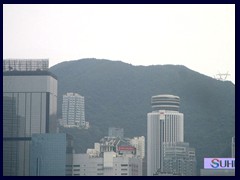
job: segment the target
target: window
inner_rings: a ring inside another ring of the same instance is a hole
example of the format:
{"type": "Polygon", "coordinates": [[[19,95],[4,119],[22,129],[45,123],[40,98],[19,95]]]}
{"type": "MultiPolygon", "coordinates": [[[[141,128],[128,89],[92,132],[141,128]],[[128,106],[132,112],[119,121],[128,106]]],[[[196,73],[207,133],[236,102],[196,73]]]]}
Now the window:
{"type": "Polygon", "coordinates": [[[128,166],[128,164],[121,164],[121,166],[128,166]]]}
{"type": "Polygon", "coordinates": [[[72,165],[75,167],[80,167],[80,165],[72,165]]]}

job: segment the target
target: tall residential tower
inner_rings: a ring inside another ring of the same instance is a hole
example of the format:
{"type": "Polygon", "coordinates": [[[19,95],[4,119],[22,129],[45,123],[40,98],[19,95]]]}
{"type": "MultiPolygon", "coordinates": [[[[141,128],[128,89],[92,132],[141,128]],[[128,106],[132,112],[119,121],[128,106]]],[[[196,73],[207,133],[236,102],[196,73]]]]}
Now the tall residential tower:
{"type": "Polygon", "coordinates": [[[62,122],[63,126],[72,127],[83,127],[86,125],[85,118],[85,112],[84,97],[76,93],[68,93],[64,95],[63,94],[62,112],[62,122]]]}

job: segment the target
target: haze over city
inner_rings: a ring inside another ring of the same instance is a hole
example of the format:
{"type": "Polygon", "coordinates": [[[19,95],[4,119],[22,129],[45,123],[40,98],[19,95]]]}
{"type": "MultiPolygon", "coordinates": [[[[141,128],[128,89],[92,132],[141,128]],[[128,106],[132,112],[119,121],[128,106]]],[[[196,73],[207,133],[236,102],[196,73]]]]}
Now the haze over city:
{"type": "Polygon", "coordinates": [[[229,4],[107,4],[3,4],[3,176],[235,176],[235,4],[229,4]]]}
{"type": "Polygon", "coordinates": [[[235,83],[235,4],[218,4],[184,5],[164,4],[150,5],[142,4],[128,5],[124,4],[116,5],[91,5],[87,4],[69,5],[53,5],[5,4],[3,7],[3,58],[49,58],[50,62],[50,67],[62,61],[75,60],[83,58],[96,58],[103,59],[118,60],[135,65],[178,64],[184,65],[193,70],[206,75],[212,77],[219,73],[230,73],[227,79],[235,83]]]}

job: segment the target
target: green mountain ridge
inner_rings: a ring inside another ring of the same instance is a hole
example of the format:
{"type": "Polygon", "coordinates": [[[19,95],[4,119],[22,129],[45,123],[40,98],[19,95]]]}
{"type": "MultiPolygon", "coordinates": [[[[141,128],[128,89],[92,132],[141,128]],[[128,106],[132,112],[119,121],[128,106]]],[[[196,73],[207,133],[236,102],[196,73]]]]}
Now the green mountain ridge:
{"type": "Polygon", "coordinates": [[[184,66],[180,65],[163,65],[141,66],[135,66],[118,61],[93,59],[85,59],[63,62],[50,68],[50,71],[58,77],[58,117],[61,118],[62,95],[68,92],[75,92],[80,94],[85,97],[85,108],[86,120],[90,122],[90,130],[60,129],[74,135],[76,141],[75,146],[77,152],[85,152],[87,148],[92,148],[94,142],[98,142],[100,138],[107,135],[108,127],[120,127],[124,128],[126,137],[141,136],[146,136],[147,132],[147,113],[152,112],[151,103],[151,96],[161,94],[172,94],[180,97],[180,110],[184,115],[184,135],[185,141],[190,143],[190,146],[195,148],[198,162],[198,168],[203,168],[203,157],[229,157],[231,154],[231,137],[235,135],[235,85],[229,81],[220,81],[191,70],[184,66]]]}

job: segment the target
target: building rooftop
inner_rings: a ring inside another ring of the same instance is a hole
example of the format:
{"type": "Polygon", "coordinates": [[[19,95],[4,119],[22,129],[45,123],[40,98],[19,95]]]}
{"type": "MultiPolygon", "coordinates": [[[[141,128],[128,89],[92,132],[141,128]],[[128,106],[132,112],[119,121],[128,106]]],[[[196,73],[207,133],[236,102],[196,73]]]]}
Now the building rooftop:
{"type": "Polygon", "coordinates": [[[47,71],[49,67],[49,60],[47,59],[3,59],[3,72],[10,71],[47,71]]]}
{"type": "Polygon", "coordinates": [[[175,111],[179,111],[180,102],[180,98],[177,96],[167,94],[164,94],[160,95],[152,96],[151,100],[152,108],[155,110],[166,110],[175,111]]]}

